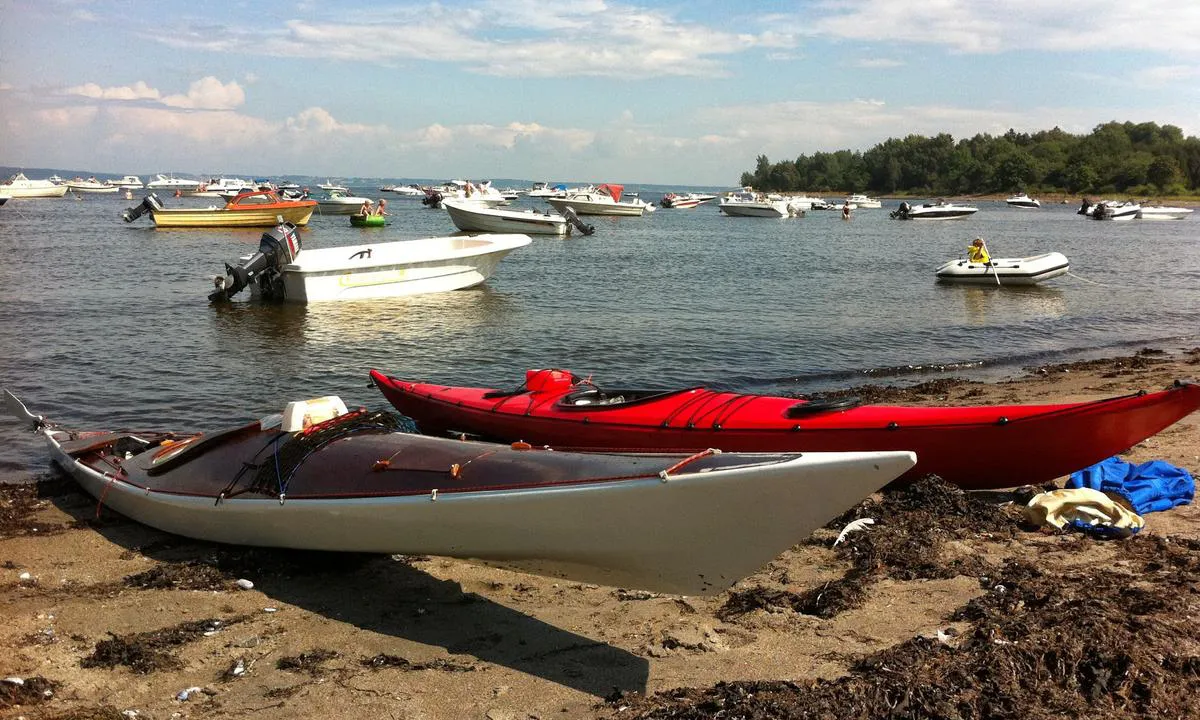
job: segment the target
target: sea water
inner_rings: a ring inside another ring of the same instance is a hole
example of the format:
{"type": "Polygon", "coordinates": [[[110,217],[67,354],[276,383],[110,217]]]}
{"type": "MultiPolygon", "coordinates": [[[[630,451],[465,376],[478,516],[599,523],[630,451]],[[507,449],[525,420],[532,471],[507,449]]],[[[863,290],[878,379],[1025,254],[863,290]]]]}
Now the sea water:
{"type": "MultiPolygon", "coordinates": [[[[103,196],[8,202],[0,211],[0,383],[26,401],[32,411],[72,427],[208,430],[279,412],[289,400],[337,394],[350,406],[387,407],[366,379],[371,367],[404,379],[515,388],[528,368],[562,367],[605,386],[670,388],[703,384],[740,391],[795,394],[868,382],[908,382],[938,375],[992,379],[1033,364],[1132,351],[1146,344],[1170,349],[1196,346],[1200,308],[1200,221],[1098,222],[1076,215],[1074,204],[1020,211],[989,200],[970,218],[952,221],[899,221],[888,218],[894,199],[881,210],[858,209],[847,222],[838,211],[814,211],[793,220],[721,216],[715,202],[688,210],[661,209],[643,217],[584,217],[596,230],[592,236],[542,237],[505,258],[487,284],[463,291],[385,300],[304,305],[266,305],[242,296],[223,306],[207,302],[213,276],[257,247],[262,230],[214,229],[155,230],[147,217],[128,225],[119,216],[133,201],[103,196]],[[1071,260],[1072,274],[1028,288],[943,285],[934,280],[939,263],[962,255],[975,236],[984,237],[995,258],[1059,251],[1071,260]]],[[[446,235],[456,231],[445,212],[372,188],[353,188],[353,194],[389,198],[390,224],[383,228],[352,228],[346,216],[315,216],[301,235],[306,249],[446,235]]],[[[47,466],[40,440],[10,424],[0,448],[0,479],[21,479],[47,466]]],[[[207,205],[220,200],[165,198],[166,205],[207,205]]],[[[550,208],[540,200],[522,199],[514,207],[550,208]]]]}

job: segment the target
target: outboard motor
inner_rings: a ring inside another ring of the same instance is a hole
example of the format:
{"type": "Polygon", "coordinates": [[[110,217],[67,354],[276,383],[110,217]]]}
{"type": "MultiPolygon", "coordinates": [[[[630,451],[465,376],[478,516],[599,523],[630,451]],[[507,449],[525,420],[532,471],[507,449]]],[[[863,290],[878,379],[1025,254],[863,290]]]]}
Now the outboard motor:
{"type": "Polygon", "coordinates": [[[163,206],[154,193],[149,193],[140,204],[126,209],[122,213],[122,217],[127,223],[132,222],[140,217],[147,212],[161,210],[163,206]]]}
{"type": "Polygon", "coordinates": [[[301,241],[295,225],[289,222],[282,222],[274,228],[262,234],[258,251],[237,265],[225,264],[227,276],[218,276],[214,278],[216,290],[208,296],[211,302],[226,301],[252,283],[257,282],[262,297],[272,299],[281,299],[285,296],[280,268],[293,262],[301,249],[301,241]]]}
{"type": "Polygon", "coordinates": [[[584,235],[590,235],[594,233],[595,229],[593,225],[583,223],[572,208],[567,207],[563,210],[562,214],[576,229],[584,235]]]}

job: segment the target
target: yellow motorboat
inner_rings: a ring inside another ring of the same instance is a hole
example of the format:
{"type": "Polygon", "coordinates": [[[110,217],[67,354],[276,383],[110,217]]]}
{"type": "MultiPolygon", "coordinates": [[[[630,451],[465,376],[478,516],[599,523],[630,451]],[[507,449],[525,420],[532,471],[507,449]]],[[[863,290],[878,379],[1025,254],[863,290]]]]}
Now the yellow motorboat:
{"type": "Polygon", "coordinates": [[[126,222],[131,222],[148,211],[157,228],[200,227],[273,227],[282,221],[302,226],[307,224],[317,205],[315,200],[284,200],[271,190],[258,190],[239,193],[222,207],[192,208],[164,208],[154,194],[148,195],[140,205],[125,210],[122,214],[126,222]]]}

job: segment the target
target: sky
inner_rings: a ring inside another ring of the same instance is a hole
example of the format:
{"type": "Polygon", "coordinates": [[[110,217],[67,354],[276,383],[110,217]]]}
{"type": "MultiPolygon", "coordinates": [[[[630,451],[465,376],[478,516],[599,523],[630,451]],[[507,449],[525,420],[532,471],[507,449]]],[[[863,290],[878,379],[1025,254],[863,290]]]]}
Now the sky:
{"type": "Polygon", "coordinates": [[[991,0],[606,1],[602,0],[465,0],[454,2],[171,0],[0,0],[0,166],[89,169],[105,174],[304,175],[337,178],[521,178],[533,180],[731,186],[764,155],[774,162],[820,151],[865,150],[889,137],[946,132],[956,137],[1059,128],[1084,135],[1105,121],[1158,122],[1200,135],[1200,2],[1193,0],[1093,0],[1087,3],[991,0]]]}

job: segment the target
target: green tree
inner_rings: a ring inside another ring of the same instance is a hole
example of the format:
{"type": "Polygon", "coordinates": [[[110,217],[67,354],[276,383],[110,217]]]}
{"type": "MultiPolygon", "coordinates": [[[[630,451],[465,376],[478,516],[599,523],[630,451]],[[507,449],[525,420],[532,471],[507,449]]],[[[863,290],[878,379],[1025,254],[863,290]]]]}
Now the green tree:
{"type": "Polygon", "coordinates": [[[1162,192],[1169,186],[1175,183],[1180,174],[1178,162],[1172,157],[1159,155],[1152,160],[1147,168],[1146,175],[1147,180],[1162,192]]]}

